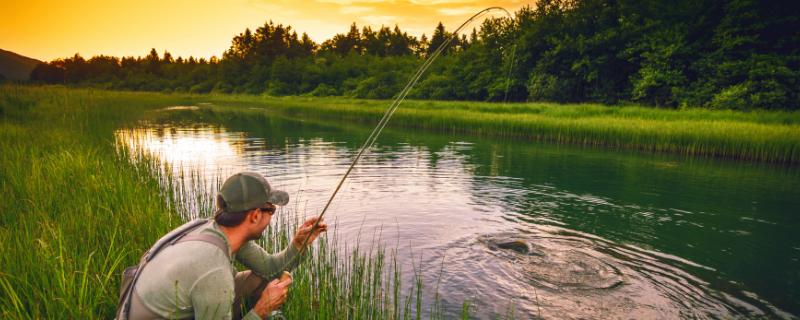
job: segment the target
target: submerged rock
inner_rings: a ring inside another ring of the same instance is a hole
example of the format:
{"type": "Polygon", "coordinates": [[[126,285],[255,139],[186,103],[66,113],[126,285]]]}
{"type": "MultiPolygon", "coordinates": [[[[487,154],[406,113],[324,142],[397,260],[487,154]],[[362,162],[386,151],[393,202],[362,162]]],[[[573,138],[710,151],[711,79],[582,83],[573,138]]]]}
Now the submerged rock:
{"type": "Polygon", "coordinates": [[[497,243],[496,246],[502,249],[512,250],[518,253],[527,254],[531,251],[526,241],[520,240],[513,240],[515,241],[503,242],[497,243]]]}
{"type": "Polygon", "coordinates": [[[486,236],[480,238],[482,242],[486,244],[491,250],[505,250],[517,254],[532,256],[543,256],[544,254],[541,249],[526,240],[520,239],[516,239],[512,237],[496,236],[486,236]]]}

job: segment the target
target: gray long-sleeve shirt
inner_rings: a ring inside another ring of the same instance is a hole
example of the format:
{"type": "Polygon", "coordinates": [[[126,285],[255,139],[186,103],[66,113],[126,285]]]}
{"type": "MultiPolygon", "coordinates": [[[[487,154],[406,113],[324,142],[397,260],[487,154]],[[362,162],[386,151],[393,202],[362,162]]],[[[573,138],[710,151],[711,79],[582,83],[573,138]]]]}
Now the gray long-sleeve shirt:
{"type": "MultiPolygon", "coordinates": [[[[135,287],[134,292],[146,307],[163,318],[170,319],[230,319],[232,315],[232,303],[234,299],[234,277],[237,269],[233,266],[234,258],[258,275],[264,277],[277,273],[288,261],[292,261],[298,252],[293,245],[274,255],[269,254],[261,247],[252,241],[245,243],[234,256],[228,256],[213,244],[199,241],[179,242],[166,248],[157,254],[142,271],[135,287]]],[[[221,237],[228,247],[228,252],[231,252],[230,243],[217,224],[213,220],[191,232],[209,234],[221,237]]],[[[252,309],[243,319],[261,319],[252,309]]],[[[287,268],[294,268],[295,263],[287,268]]]]}

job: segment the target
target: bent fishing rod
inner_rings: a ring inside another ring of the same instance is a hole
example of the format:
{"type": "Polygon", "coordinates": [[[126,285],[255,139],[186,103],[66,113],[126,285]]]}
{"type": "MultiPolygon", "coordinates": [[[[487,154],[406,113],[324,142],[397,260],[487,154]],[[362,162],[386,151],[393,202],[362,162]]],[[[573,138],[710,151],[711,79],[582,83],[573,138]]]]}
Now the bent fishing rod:
{"type": "MultiPolygon", "coordinates": [[[[294,256],[291,260],[286,262],[275,274],[271,275],[268,279],[274,278],[280,273],[286,271],[286,268],[305,253],[306,245],[321,221],[344,182],[365,152],[373,145],[395,111],[424,73],[442,52],[458,37],[458,33],[466,26],[470,24],[477,19],[491,11],[499,10],[506,14],[509,19],[513,19],[512,15],[505,9],[501,7],[490,7],[480,11],[462,23],[423,63],[409,80],[390,105],[383,115],[381,119],[366,140],[333,191],[327,202],[318,216],[301,245],[299,254],[294,256]]],[[[511,70],[509,70],[509,78],[506,85],[506,100],[507,98],[511,70]]],[[[515,53],[516,45],[512,51],[512,61],[515,53]]],[[[510,68],[513,67],[513,61],[510,68]]]]}

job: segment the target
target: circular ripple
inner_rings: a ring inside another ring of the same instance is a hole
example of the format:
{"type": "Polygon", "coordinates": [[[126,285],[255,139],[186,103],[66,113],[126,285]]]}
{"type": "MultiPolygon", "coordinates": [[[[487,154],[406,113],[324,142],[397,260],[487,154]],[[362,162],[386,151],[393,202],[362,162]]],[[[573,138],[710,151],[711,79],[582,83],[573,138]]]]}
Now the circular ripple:
{"type": "Polygon", "coordinates": [[[619,269],[611,264],[584,252],[574,250],[558,251],[544,251],[542,256],[527,256],[520,265],[529,280],[553,289],[611,289],[623,284],[624,280],[623,276],[619,269]]]}
{"type": "Polygon", "coordinates": [[[588,289],[611,289],[624,284],[624,277],[619,268],[613,264],[613,258],[609,257],[605,259],[596,257],[602,253],[596,252],[588,253],[575,248],[575,243],[563,244],[553,239],[526,239],[506,234],[480,236],[479,241],[485,244],[494,254],[499,259],[503,259],[512,263],[529,282],[555,290],[588,289]]]}

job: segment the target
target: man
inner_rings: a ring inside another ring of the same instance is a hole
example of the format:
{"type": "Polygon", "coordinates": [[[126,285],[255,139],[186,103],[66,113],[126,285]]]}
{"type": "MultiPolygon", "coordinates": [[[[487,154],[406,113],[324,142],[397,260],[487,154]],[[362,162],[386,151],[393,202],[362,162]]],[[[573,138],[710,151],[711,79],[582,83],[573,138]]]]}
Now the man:
{"type": "Polygon", "coordinates": [[[291,277],[283,281],[276,279],[267,284],[267,277],[295,267],[301,251],[327,229],[327,225],[321,221],[316,229],[311,229],[317,218],[307,219],[296,232],[288,248],[272,256],[253,241],[260,238],[276,210],[276,205],[282,206],[288,204],[288,194],[283,191],[272,189],[264,177],[257,173],[242,172],[234,175],[225,181],[217,196],[217,211],[214,218],[189,234],[209,238],[216,241],[179,241],[159,252],[144,268],[132,292],[130,319],[224,319],[239,318],[243,299],[250,298],[257,301],[243,319],[262,319],[281,306],[285,300],[291,277]],[[250,270],[237,273],[232,263],[235,259],[250,270]]]}

